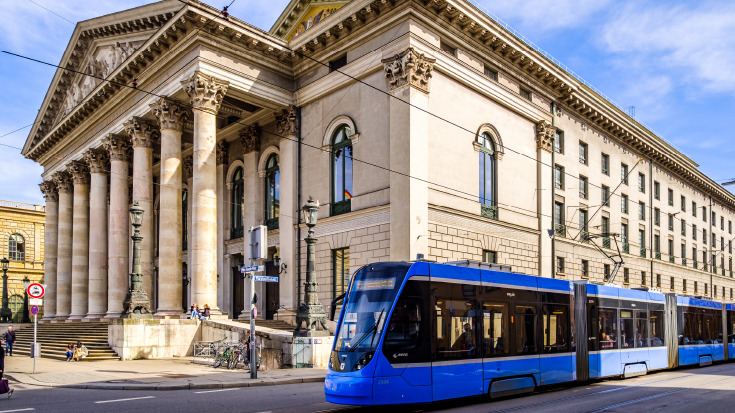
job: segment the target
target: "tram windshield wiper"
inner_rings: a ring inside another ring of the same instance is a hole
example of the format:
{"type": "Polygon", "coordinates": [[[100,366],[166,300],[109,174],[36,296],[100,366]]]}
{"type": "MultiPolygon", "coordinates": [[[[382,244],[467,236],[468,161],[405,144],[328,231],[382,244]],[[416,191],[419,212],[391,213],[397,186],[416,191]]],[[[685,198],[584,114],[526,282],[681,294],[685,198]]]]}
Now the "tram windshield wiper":
{"type": "Polygon", "coordinates": [[[358,340],[355,344],[348,349],[348,352],[351,352],[358,348],[361,343],[372,333],[371,342],[371,346],[377,332],[382,316],[384,312],[384,307],[381,311],[379,316],[377,320],[358,340]]]}

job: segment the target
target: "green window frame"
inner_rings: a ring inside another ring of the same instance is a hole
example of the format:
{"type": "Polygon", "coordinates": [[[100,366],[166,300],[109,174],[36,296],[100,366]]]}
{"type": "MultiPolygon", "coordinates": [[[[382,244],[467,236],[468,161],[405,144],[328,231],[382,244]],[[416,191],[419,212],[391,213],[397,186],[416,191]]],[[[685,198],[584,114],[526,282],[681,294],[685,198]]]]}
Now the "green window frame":
{"type": "Polygon", "coordinates": [[[243,237],[244,233],[243,210],[244,196],[244,183],[243,168],[239,167],[234,171],[231,193],[231,220],[230,239],[234,239],[243,237]]]}
{"type": "Polygon", "coordinates": [[[492,136],[486,132],[480,136],[481,144],[479,152],[479,177],[478,181],[479,193],[479,201],[482,207],[482,215],[494,219],[498,219],[497,200],[497,170],[496,147],[492,136]]]}
{"type": "Polygon", "coordinates": [[[10,261],[25,261],[25,240],[23,236],[17,233],[10,235],[9,239],[8,248],[8,253],[10,261]]]}
{"type": "Polygon", "coordinates": [[[14,323],[18,323],[22,322],[23,314],[23,310],[24,298],[20,295],[16,294],[11,296],[10,296],[8,301],[8,306],[12,313],[12,320],[14,323]]]}
{"type": "Polygon", "coordinates": [[[331,172],[332,176],[331,187],[332,200],[331,207],[331,215],[336,215],[349,212],[351,211],[351,199],[354,193],[353,188],[353,151],[351,139],[352,132],[347,125],[341,125],[335,132],[332,139],[331,160],[331,172]]]}
{"type": "Polygon", "coordinates": [[[333,287],[333,298],[334,298],[346,292],[350,280],[349,248],[332,249],[333,287]]]}
{"type": "Polygon", "coordinates": [[[280,191],[279,158],[277,154],[271,154],[266,162],[265,175],[265,224],[269,230],[278,229],[279,227],[278,220],[280,209],[280,191]]]}

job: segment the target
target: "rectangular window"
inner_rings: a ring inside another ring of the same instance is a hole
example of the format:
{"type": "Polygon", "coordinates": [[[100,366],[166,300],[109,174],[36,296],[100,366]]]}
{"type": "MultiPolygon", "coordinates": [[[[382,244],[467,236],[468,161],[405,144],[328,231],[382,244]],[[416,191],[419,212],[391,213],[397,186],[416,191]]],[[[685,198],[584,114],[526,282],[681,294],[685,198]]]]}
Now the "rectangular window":
{"type": "Polygon", "coordinates": [[[646,206],[644,202],[639,202],[638,213],[640,221],[641,220],[645,220],[646,218],[646,206]]]}
{"type": "Polygon", "coordinates": [[[708,283],[704,283],[704,294],[707,295],[708,293],[708,283]]]}
{"type": "Polygon", "coordinates": [[[565,225],[564,224],[564,204],[560,202],[556,201],[554,205],[555,210],[554,211],[554,223],[555,223],[557,227],[565,225]]]}
{"type": "Polygon", "coordinates": [[[626,194],[622,194],[621,197],[621,212],[627,214],[628,212],[628,197],[626,194]]]}
{"type": "Polygon", "coordinates": [[[704,222],[707,222],[707,211],[705,206],[703,206],[702,209],[702,218],[704,222]]]}
{"type": "Polygon", "coordinates": [[[563,274],[565,270],[565,266],[564,257],[561,257],[557,256],[556,261],[556,269],[557,273],[561,273],[563,274]]]}
{"type": "Polygon", "coordinates": [[[697,294],[698,292],[698,282],[696,281],[694,281],[694,293],[697,294]]]}
{"type": "Polygon", "coordinates": [[[581,271],[582,277],[588,278],[589,276],[589,262],[586,260],[582,260],[581,263],[581,271]]]}
{"type": "Polygon", "coordinates": [[[668,242],[668,254],[670,258],[670,261],[673,262],[673,258],[675,257],[674,252],[674,241],[673,239],[669,239],[668,242]]]}
{"type": "Polygon", "coordinates": [[[696,241],[697,239],[697,227],[696,225],[692,225],[692,239],[696,241]]]}
{"type": "Polygon", "coordinates": [[[680,199],[680,207],[682,212],[686,212],[686,197],[682,195],[680,199]]]}
{"type": "Polygon", "coordinates": [[[681,245],[681,255],[682,265],[686,265],[686,245],[687,244],[683,243],[681,245]]]}
{"type": "Polygon", "coordinates": [[[640,228],[639,233],[639,234],[640,256],[645,258],[646,256],[646,249],[645,234],[645,230],[640,228]]]}
{"type": "Polygon", "coordinates": [[[610,221],[608,217],[603,216],[602,219],[601,224],[601,228],[602,236],[605,237],[609,237],[610,227],[609,223],[610,221]]]}
{"type": "Polygon", "coordinates": [[[653,241],[654,243],[653,248],[654,246],[654,252],[657,256],[657,258],[660,258],[660,237],[657,233],[656,235],[655,233],[653,241]]]}
{"type": "Polygon", "coordinates": [[[559,165],[555,165],[554,176],[554,180],[555,188],[558,189],[564,189],[564,167],[563,167],[559,165]]]}
{"type": "Polygon", "coordinates": [[[621,223],[621,241],[624,245],[624,249],[625,248],[625,244],[628,244],[628,237],[629,233],[628,228],[628,224],[623,223],[622,225],[621,223]]]}
{"type": "Polygon", "coordinates": [[[645,193],[645,186],[646,188],[645,181],[645,175],[641,173],[639,173],[638,178],[638,186],[639,192],[645,193]]]}
{"type": "Polygon", "coordinates": [[[601,190],[601,202],[603,206],[605,206],[609,207],[610,205],[609,198],[610,200],[610,189],[607,185],[602,185],[601,190]]]}
{"type": "Polygon", "coordinates": [[[555,134],[554,147],[555,152],[562,154],[564,153],[564,132],[557,129],[555,134]]]}
{"type": "Polygon", "coordinates": [[[668,229],[672,231],[674,230],[674,218],[673,214],[669,214],[668,217],[668,229]]]}
{"type": "Polygon", "coordinates": [[[654,181],[654,198],[658,200],[660,200],[660,183],[656,181],[654,181]]]}
{"type": "Polygon", "coordinates": [[[692,216],[696,218],[697,216],[697,212],[698,208],[697,207],[697,203],[694,201],[692,201],[692,206],[691,204],[692,212],[692,216]]]}
{"type": "Polygon", "coordinates": [[[495,251],[487,250],[483,250],[483,262],[489,263],[493,263],[493,264],[497,263],[497,252],[495,251]]]}
{"type": "Polygon", "coordinates": [[[732,234],[732,221],[728,221],[728,233],[731,234],[732,234]]]}
{"type": "Polygon", "coordinates": [[[457,55],[456,54],[456,48],[448,44],[443,41],[440,41],[440,50],[444,52],[453,56],[457,55]]]}
{"type": "Polygon", "coordinates": [[[347,55],[343,55],[329,62],[329,69],[330,73],[343,67],[346,66],[347,62],[347,55]]]}
{"type": "Polygon", "coordinates": [[[711,221],[713,226],[716,226],[716,214],[713,210],[711,214],[711,220],[713,221],[711,221]]]}
{"type": "Polygon", "coordinates": [[[720,227],[723,232],[724,230],[724,217],[721,216],[720,223],[720,227]]]}
{"type": "Polygon", "coordinates": [[[732,253],[732,241],[731,239],[728,243],[728,251],[731,255],[732,253]]]}
{"type": "Polygon", "coordinates": [[[610,278],[611,272],[611,268],[609,264],[604,264],[603,271],[604,280],[606,281],[610,278]]]}
{"type": "Polygon", "coordinates": [[[498,71],[497,71],[486,65],[484,67],[484,75],[488,77],[495,81],[498,81],[498,71]]]}
{"type": "Polygon", "coordinates": [[[588,161],[588,146],[586,143],[580,142],[579,145],[579,162],[586,165],[588,161]]]}
{"type": "Polygon", "coordinates": [[[687,281],[685,278],[683,281],[682,279],[683,287],[683,291],[686,292],[687,290],[687,281]]]}
{"type": "Polygon", "coordinates": [[[628,183],[628,165],[624,164],[621,164],[621,182],[627,185],[628,183]]]}
{"type": "Polygon", "coordinates": [[[703,235],[702,240],[705,245],[707,244],[707,230],[705,229],[702,230],[703,235]]]}
{"type": "Polygon", "coordinates": [[[724,241],[724,237],[720,237],[720,247],[721,251],[724,251],[725,246],[724,241]]]}
{"type": "Polygon", "coordinates": [[[683,220],[681,220],[681,234],[682,236],[686,236],[686,222],[683,220]]]}
{"type": "Polygon", "coordinates": [[[604,153],[602,153],[601,162],[601,171],[604,175],[608,175],[609,177],[609,170],[610,162],[609,155],[604,153]]]}
{"type": "Polygon", "coordinates": [[[661,274],[656,274],[656,286],[657,288],[661,288],[661,274]]]}
{"type": "Polygon", "coordinates": [[[520,88],[519,92],[521,96],[522,97],[530,101],[532,100],[532,96],[530,91],[526,89],[522,88],[520,88]]]}
{"type": "Polygon", "coordinates": [[[588,181],[587,177],[581,176],[579,178],[579,194],[580,198],[585,199],[589,198],[588,197],[588,181]]]}
{"type": "Polygon", "coordinates": [[[654,225],[659,226],[660,226],[660,209],[658,208],[654,208],[654,225]]]}
{"type": "Polygon", "coordinates": [[[588,231],[588,211],[585,209],[580,209],[579,212],[579,227],[580,231],[583,231],[583,235],[582,240],[585,240],[584,237],[588,231]]]}
{"type": "Polygon", "coordinates": [[[350,277],[349,248],[333,249],[332,251],[333,275],[333,297],[336,297],[344,293],[349,283],[350,277]]]}
{"type": "Polygon", "coordinates": [[[630,282],[630,277],[629,268],[625,267],[624,270],[624,282],[625,284],[629,284],[630,282]]]}
{"type": "Polygon", "coordinates": [[[694,268],[697,268],[697,257],[696,252],[697,254],[697,250],[696,246],[693,246],[691,252],[692,250],[692,255],[691,255],[693,263],[692,261],[692,263],[694,268]]]}
{"type": "Polygon", "coordinates": [[[670,206],[674,206],[674,193],[673,189],[668,189],[668,205],[670,206]]]}
{"type": "Polygon", "coordinates": [[[641,271],[641,285],[645,286],[646,284],[647,286],[647,273],[645,271],[641,271]]]}

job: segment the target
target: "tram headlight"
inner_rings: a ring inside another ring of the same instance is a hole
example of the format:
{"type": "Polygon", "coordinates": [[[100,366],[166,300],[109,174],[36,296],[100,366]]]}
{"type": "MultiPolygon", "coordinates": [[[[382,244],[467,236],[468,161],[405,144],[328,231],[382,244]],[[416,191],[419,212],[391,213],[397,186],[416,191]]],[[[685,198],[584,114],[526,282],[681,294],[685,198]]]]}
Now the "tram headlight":
{"type": "Polygon", "coordinates": [[[370,362],[372,358],[374,353],[372,352],[368,352],[370,353],[365,353],[358,361],[355,365],[353,369],[353,370],[357,371],[362,369],[363,368],[370,362]]]}

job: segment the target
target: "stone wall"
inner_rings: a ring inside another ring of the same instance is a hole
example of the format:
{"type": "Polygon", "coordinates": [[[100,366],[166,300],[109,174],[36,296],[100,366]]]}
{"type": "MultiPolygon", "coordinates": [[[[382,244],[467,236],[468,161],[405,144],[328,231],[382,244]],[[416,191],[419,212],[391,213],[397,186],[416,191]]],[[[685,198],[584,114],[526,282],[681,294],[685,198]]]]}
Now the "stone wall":
{"type": "Polygon", "coordinates": [[[201,340],[200,324],[197,320],[183,319],[153,319],[149,320],[111,319],[108,328],[108,343],[119,356],[124,360],[166,358],[173,357],[181,357],[193,354],[194,343],[201,340]]]}

